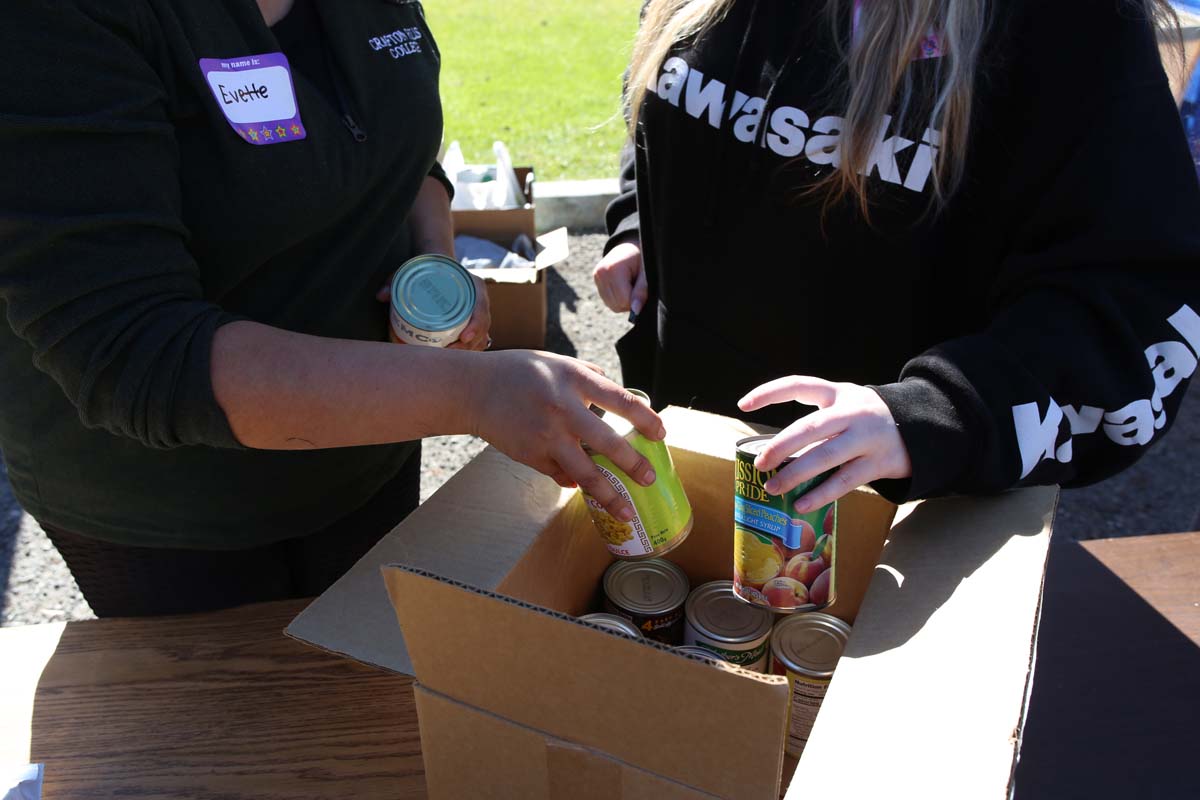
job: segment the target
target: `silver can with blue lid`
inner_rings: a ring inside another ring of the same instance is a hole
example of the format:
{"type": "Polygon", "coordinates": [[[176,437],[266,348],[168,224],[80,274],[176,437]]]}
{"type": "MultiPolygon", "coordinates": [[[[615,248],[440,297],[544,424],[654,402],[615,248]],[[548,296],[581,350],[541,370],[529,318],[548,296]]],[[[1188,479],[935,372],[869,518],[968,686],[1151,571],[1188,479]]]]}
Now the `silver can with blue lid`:
{"type": "Polygon", "coordinates": [[[476,286],[469,272],[454,260],[445,256],[429,254],[416,256],[402,264],[392,280],[390,321],[391,335],[394,341],[427,346],[444,347],[455,342],[469,322],[476,304],[476,286]]]}

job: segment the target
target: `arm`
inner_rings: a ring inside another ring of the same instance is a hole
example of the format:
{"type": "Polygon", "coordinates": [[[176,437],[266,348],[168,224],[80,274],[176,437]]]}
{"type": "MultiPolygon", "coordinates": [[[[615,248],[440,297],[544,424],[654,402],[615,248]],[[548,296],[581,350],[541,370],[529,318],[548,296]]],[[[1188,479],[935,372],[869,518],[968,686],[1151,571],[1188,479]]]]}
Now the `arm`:
{"type": "MultiPolygon", "coordinates": [[[[1125,41],[1124,79],[1067,124],[1064,114],[1045,113],[1041,133],[1026,144],[1060,156],[1028,161],[1054,165],[1049,173],[1029,183],[1037,189],[995,281],[987,322],[979,331],[943,343],[912,359],[895,383],[873,388],[880,398],[872,401],[859,386],[837,385],[823,398],[806,399],[822,408],[788,428],[788,437],[760,461],[768,469],[789,452],[811,448],[788,469],[784,489],[834,466],[841,468],[829,486],[811,493],[816,505],[869,480],[890,499],[903,500],[953,493],[991,493],[1022,485],[1046,484],[1079,485],[1098,481],[1130,465],[1170,427],[1200,355],[1200,283],[1194,273],[1200,258],[1200,188],[1150,36],[1130,22],[1128,36],[1144,37],[1143,51],[1125,41]],[[1136,158],[1126,147],[1137,141],[1136,158]]],[[[750,396],[742,408],[761,406],[762,398],[750,396]]]]}
{"type": "Polygon", "coordinates": [[[330,447],[403,440],[430,433],[476,432],[513,457],[568,484],[579,482],[618,515],[631,513],[578,446],[583,438],[646,483],[652,480],[648,464],[587,409],[592,402],[630,419],[645,433],[661,438],[662,422],[646,406],[581,361],[528,352],[475,354],[302,336],[240,319],[206,298],[200,270],[186,248],[174,129],[166,117],[164,87],[126,31],[139,29],[137,21],[100,22],[75,9],[54,14],[22,4],[0,6],[0,48],[13,57],[13,77],[0,91],[0,148],[8,171],[0,186],[0,292],[12,329],[27,343],[34,363],[56,381],[88,427],[100,427],[152,447],[202,446],[275,448],[330,447]],[[72,59],[59,58],[54,40],[38,34],[48,27],[73,44],[72,59]],[[81,85],[79,72],[107,75],[105,81],[81,85]]]}

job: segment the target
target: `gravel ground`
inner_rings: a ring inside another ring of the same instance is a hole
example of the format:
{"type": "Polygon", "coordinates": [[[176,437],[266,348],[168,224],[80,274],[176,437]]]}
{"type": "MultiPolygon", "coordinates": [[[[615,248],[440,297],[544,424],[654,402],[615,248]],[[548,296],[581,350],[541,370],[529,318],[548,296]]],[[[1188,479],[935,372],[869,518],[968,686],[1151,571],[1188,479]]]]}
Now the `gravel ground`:
{"type": "MultiPolygon", "coordinates": [[[[1095,487],[1065,492],[1057,515],[1056,534],[1081,539],[1177,531],[1194,529],[1200,496],[1200,462],[1193,455],[1200,451],[1200,405],[1191,397],[1165,443],[1120,476],[1095,487]]],[[[13,498],[0,463],[0,585],[3,589],[0,626],[89,618],[93,616],[60,557],[33,520],[22,513],[13,498]]],[[[622,316],[609,313],[596,298],[589,274],[599,255],[604,237],[593,234],[571,237],[571,258],[549,272],[549,350],[596,362],[612,375],[620,375],[612,342],[628,327],[622,316]]],[[[426,441],[421,493],[423,501],[485,446],[481,441],[467,436],[441,437],[426,441]]]]}

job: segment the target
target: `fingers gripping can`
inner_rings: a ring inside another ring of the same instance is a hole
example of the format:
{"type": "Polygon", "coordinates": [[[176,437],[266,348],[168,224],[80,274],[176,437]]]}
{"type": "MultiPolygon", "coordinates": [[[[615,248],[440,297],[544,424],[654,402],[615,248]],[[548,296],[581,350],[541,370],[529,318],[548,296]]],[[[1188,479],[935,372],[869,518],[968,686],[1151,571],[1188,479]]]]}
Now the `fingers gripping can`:
{"type": "MultiPolygon", "coordinates": [[[[664,442],[650,440],[634,428],[623,436],[636,451],[646,458],[656,473],[655,483],[645,488],[629,476],[606,456],[594,450],[585,443],[583,447],[613,489],[633,506],[635,514],[631,521],[625,522],[609,514],[595,498],[582,491],[594,521],[610,553],[618,559],[639,560],[661,556],[681,544],[690,532],[693,524],[692,509],[675,469],[669,450],[664,442]]],[[[636,396],[648,399],[644,392],[629,389],[636,396]]]]}
{"type": "Polygon", "coordinates": [[[734,591],[745,601],[784,613],[822,609],[835,599],[835,575],[837,512],[837,501],[805,514],[796,514],[793,505],[798,498],[827,479],[832,471],[820,475],[781,495],[768,495],[763,485],[779,471],[762,472],[754,466],[754,460],[773,437],[767,434],[737,441],[735,463],[734,554],[734,591]]]}
{"type": "Polygon", "coordinates": [[[476,304],[476,286],[469,273],[453,259],[439,255],[420,255],[406,261],[394,275],[391,288],[390,334],[393,341],[437,347],[445,347],[455,342],[470,320],[476,304]]]}

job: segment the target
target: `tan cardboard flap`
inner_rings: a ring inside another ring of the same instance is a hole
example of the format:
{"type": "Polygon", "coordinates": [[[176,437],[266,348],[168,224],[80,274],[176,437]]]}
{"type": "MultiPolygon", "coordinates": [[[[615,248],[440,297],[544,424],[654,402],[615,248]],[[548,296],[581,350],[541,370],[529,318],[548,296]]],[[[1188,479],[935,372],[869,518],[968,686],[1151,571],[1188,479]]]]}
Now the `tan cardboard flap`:
{"type": "Polygon", "coordinates": [[[839,665],[787,797],[802,800],[814,797],[885,797],[906,786],[926,798],[1003,798],[1015,765],[1040,608],[1041,588],[1058,489],[1043,487],[1010,492],[994,498],[954,498],[923,502],[895,526],[864,600],[846,652],[839,665]]]}
{"type": "Polygon", "coordinates": [[[484,588],[497,587],[549,520],[576,492],[562,489],[549,479],[489,448],[443,486],[433,497],[412,513],[404,523],[381,540],[350,571],[311,604],[287,627],[286,634],[314,645],[377,666],[412,675],[412,667],[380,574],[382,564],[406,563],[484,588]]]}
{"type": "Polygon", "coordinates": [[[569,240],[567,228],[562,227],[538,236],[536,241],[539,246],[534,267],[495,268],[475,269],[468,270],[473,274],[490,283],[509,284],[533,284],[542,279],[542,271],[546,268],[554,265],[569,257],[569,240]]]}
{"type": "Polygon", "coordinates": [[[606,753],[626,763],[688,785],[700,786],[729,797],[770,798],[777,797],[787,705],[787,684],[782,678],[745,672],[734,667],[681,657],[659,646],[627,639],[551,612],[398,566],[384,569],[389,592],[412,652],[415,674],[426,687],[550,735],[606,753]],[[728,750],[728,720],[754,721],[738,731],[739,753],[731,760],[728,750]],[[480,673],[483,666],[502,680],[480,673]]]}
{"type": "Polygon", "coordinates": [[[428,792],[432,800],[456,800],[467,797],[512,798],[516,800],[695,800],[714,796],[655,775],[591,749],[576,745],[461,703],[416,684],[414,688],[420,723],[428,792]]]}

